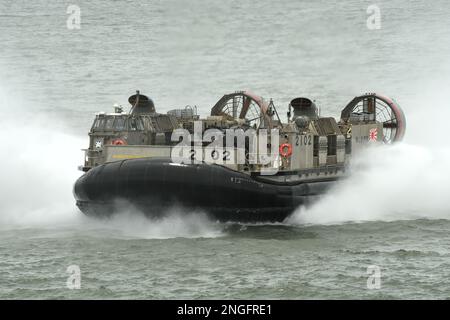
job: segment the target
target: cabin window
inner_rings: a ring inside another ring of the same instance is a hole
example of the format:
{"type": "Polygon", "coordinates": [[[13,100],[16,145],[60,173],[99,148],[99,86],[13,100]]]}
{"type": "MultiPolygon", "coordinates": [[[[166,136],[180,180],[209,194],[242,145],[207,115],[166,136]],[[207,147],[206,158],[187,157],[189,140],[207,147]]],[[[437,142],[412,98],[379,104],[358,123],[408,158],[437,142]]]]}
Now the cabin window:
{"type": "Polygon", "coordinates": [[[102,130],[104,128],[106,120],[105,118],[100,118],[98,121],[98,125],[97,129],[102,130]]]}
{"type": "Polygon", "coordinates": [[[134,131],[137,130],[137,126],[136,119],[132,118],[129,121],[129,129],[134,131]]]}
{"type": "Polygon", "coordinates": [[[142,119],[137,119],[137,124],[138,130],[144,131],[142,130],[144,130],[144,127],[142,119]]]}
{"type": "Polygon", "coordinates": [[[150,120],[149,121],[148,117],[143,117],[141,120],[143,124],[144,128],[152,128],[152,126],[150,120]]]}
{"type": "Polygon", "coordinates": [[[128,122],[129,130],[134,131],[140,130],[140,131],[144,130],[144,127],[142,122],[141,119],[130,118],[128,122]]]}
{"type": "Polygon", "coordinates": [[[114,117],[109,117],[108,119],[107,117],[105,128],[105,130],[111,130],[113,129],[114,117]]]}
{"type": "Polygon", "coordinates": [[[329,135],[327,140],[328,142],[328,155],[336,155],[337,141],[337,136],[335,135],[329,135]]]}
{"type": "Polygon", "coordinates": [[[93,130],[98,129],[100,122],[98,118],[97,117],[94,121],[92,128],[93,130]]]}
{"type": "Polygon", "coordinates": [[[125,124],[125,119],[121,117],[117,117],[114,124],[114,128],[116,131],[120,131],[124,130],[125,124]]]}

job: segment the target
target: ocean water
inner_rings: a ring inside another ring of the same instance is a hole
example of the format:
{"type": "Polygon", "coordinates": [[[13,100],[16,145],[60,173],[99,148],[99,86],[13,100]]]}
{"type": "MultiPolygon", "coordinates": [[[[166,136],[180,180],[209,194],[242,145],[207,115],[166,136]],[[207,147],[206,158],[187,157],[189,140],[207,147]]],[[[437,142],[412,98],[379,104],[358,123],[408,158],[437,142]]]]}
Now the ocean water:
{"type": "Polygon", "coordinates": [[[450,4],[446,1],[255,1],[109,1],[24,1],[0,0],[0,145],[0,299],[163,299],[167,298],[384,299],[450,299],[450,144],[448,138],[450,67],[450,4]],[[203,116],[224,93],[248,89],[274,101],[279,113],[285,115],[291,98],[304,95],[315,100],[324,115],[337,116],[350,99],[364,92],[379,92],[397,99],[407,115],[407,132],[402,144],[370,150],[355,160],[352,177],[340,184],[311,208],[298,208],[284,223],[251,225],[212,222],[204,212],[188,212],[182,208],[167,208],[167,217],[160,220],[147,220],[132,210],[105,222],[89,219],[76,210],[71,188],[78,176],[89,129],[96,111],[111,111],[114,102],[127,106],[127,98],[137,90],[152,97],[159,112],[195,104],[203,116]],[[380,10],[379,30],[367,25],[374,5],[380,10]],[[72,10],[80,8],[79,29],[73,29],[72,10]]]}

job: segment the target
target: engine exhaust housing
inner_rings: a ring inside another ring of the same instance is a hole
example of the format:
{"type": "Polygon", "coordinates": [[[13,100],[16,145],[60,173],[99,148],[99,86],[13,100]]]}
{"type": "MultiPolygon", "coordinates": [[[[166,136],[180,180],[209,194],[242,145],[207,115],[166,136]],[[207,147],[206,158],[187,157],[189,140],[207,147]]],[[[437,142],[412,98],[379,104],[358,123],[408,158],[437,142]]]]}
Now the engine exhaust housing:
{"type": "Polygon", "coordinates": [[[306,117],[310,119],[317,119],[318,115],[317,108],[314,102],[307,98],[302,97],[298,97],[291,100],[290,105],[290,106],[293,110],[293,120],[294,120],[299,117],[306,117]]]}

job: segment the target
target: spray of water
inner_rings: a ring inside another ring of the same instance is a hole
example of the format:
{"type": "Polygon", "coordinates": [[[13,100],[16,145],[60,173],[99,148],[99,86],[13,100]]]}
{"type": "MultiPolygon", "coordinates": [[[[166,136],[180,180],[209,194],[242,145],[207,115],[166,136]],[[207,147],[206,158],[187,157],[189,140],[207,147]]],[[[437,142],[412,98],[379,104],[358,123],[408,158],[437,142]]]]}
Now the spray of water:
{"type": "Polygon", "coordinates": [[[405,141],[394,145],[369,148],[353,159],[351,177],[339,183],[317,203],[308,208],[301,207],[286,221],[296,224],[330,224],[354,221],[394,220],[423,218],[434,219],[450,219],[450,145],[448,141],[448,124],[450,117],[450,110],[444,90],[440,90],[444,84],[450,82],[442,79],[426,86],[422,86],[417,94],[405,98],[402,104],[408,120],[408,124],[405,141]]]}
{"type": "Polygon", "coordinates": [[[73,183],[82,173],[76,169],[84,161],[81,149],[86,147],[88,140],[84,137],[76,137],[60,131],[62,119],[56,119],[50,115],[40,115],[24,108],[29,104],[16,98],[12,99],[0,88],[0,108],[3,112],[0,118],[0,124],[3,133],[0,137],[0,156],[2,160],[0,168],[0,229],[35,228],[68,228],[82,231],[102,229],[108,235],[119,235],[127,237],[156,238],[189,237],[213,237],[220,236],[219,226],[205,217],[203,213],[189,213],[180,208],[168,208],[168,213],[163,219],[149,220],[130,206],[124,209],[124,213],[107,220],[96,220],[85,217],[76,207],[72,192],[73,183]]]}
{"type": "MultiPolygon", "coordinates": [[[[52,121],[60,121],[46,115],[40,118],[35,114],[23,111],[28,104],[9,97],[0,87],[0,108],[3,112],[0,123],[2,129],[0,155],[1,159],[0,174],[0,228],[54,227],[64,225],[85,229],[92,226],[120,230],[125,234],[133,234],[148,238],[215,236],[220,234],[217,226],[201,214],[187,214],[181,209],[173,210],[166,218],[159,220],[149,220],[138,214],[125,214],[109,221],[95,222],[84,217],[75,207],[72,192],[72,184],[81,173],[75,169],[83,161],[80,149],[87,145],[86,137],[75,137],[52,128],[52,121]]],[[[406,142],[395,145],[369,149],[354,160],[352,176],[340,183],[320,201],[310,208],[300,208],[288,219],[289,223],[300,224],[319,223],[324,224],[357,221],[390,220],[424,218],[450,218],[450,174],[448,167],[450,160],[450,150],[447,131],[450,114],[443,84],[450,82],[442,79],[426,87],[422,85],[418,95],[400,99],[408,119],[406,142]]]]}
{"type": "Polygon", "coordinates": [[[77,171],[77,166],[82,161],[81,148],[85,140],[60,132],[54,132],[52,123],[58,120],[51,117],[41,118],[37,115],[32,113],[20,112],[16,103],[11,102],[3,93],[1,103],[2,116],[0,122],[3,133],[0,137],[1,148],[0,153],[1,160],[0,173],[1,185],[0,226],[35,226],[71,222],[77,215],[72,215],[73,201],[70,184],[80,175],[77,171]]]}
{"type": "Polygon", "coordinates": [[[129,238],[156,239],[164,239],[181,237],[186,238],[213,238],[223,236],[223,226],[209,219],[205,213],[200,211],[187,211],[184,208],[176,207],[167,208],[160,218],[149,218],[130,204],[126,204],[122,203],[121,210],[113,216],[106,219],[97,220],[91,219],[83,224],[85,229],[100,230],[112,237],[129,238]]]}
{"type": "Polygon", "coordinates": [[[393,146],[368,149],[353,163],[354,167],[350,178],[338,184],[316,204],[309,208],[300,208],[288,221],[298,223],[328,224],[352,221],[365,221],[382,220],[386,221],[421,218],[450,218],[450,202],[447,196],[450,192],[450,176],[445,173],[450,159],[450,150],[436,150],[432,152],[424,147],[406,144],[401,144],[393,146]]]}

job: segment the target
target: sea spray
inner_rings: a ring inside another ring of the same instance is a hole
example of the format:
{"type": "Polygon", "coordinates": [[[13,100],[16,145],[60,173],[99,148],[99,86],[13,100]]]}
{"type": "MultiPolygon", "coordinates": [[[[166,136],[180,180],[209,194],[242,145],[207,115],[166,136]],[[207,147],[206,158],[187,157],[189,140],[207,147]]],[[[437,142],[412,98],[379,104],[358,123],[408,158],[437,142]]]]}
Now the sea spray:
{"type": "Polygon", "coordinates": [[[450,117],[450,106],[446,97],[445,84],[450,83],[449,79],[440,79],[426,84],[422,84],[414,96],[408,96],[403,100],[399,99],[407,118],[407,125],[405,141],[400,143],[369,148],[352,159],[350,178],[338,183],[316,203],[308,208],[300,207],[285,222],[297,224],[329,224],[360,221],[371,221],[380,220],[387,221],[422,218],[437,219],[450,219],[450,173],[449,169],[450,159],[450,145],[448,138],[448,124],[450,117]]]}
{"type": "Polygon", "coordinates": [[[164,218],[158,219],[149,219],[129,205],[123,207],[121,214],[108,219],[99,220],[86,217],[76,208],[72,192],[74,182],[83,173],[76,168],[83,162],[83,153],[81,149],[87,145],[87,138],[70,135],[54,128],[52,124],[58,122],[59,126],[65,121],[48,115],[34,114],[23,107],[27,105],[24,97],[11,98],[2,90],[0,94],[0,111],[12,110],[0,117],[0,124],[5,134],[0,135],[2,165],[0,167],[0,177],[2,184],[0,196],[0,229],[39,228],[68,228],[82,231],[90,229],[102,229],[107,236],[121,235],[127,237],[152,238],[192,237],[215,237],[221,235],[221,226],[209,220],[203,212],[190,212],[180,208],[168,208],[164,218]]]}

